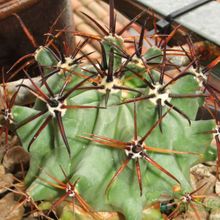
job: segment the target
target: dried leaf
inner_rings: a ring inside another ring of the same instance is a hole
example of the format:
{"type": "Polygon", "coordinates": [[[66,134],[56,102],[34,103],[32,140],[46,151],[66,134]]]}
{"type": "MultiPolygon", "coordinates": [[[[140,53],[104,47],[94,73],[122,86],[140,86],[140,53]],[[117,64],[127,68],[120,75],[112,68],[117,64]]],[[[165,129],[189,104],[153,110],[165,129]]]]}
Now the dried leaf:
{"type": "Polygon", "coordinates": [[[28,153],[21,147],[19,146],[15,146],[7,151],[4,157],[3,162],[4,167],[8,170],[13,171],[18,167],[15,166],[20,166],[22,163],[24,167],[25,166],[29,163],[30,157],[28,153]]]}
{"type": "Polygon", "coordinates": [[[14,197],[13,193],[10,193],[5,196],[5,197],[0,200],[0,220],[21,220],[24,212],[24,209],[21,205],[19,208],[15,209],[13,209],[17,204],[18,206],[18,202],[14,201],[14,197]]]}

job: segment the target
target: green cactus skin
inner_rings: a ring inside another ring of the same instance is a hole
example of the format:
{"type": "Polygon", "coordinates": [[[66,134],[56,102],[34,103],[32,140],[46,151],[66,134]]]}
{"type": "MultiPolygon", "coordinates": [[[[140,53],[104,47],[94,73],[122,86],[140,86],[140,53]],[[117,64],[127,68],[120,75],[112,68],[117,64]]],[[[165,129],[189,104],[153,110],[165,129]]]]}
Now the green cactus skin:
{"type": "MultiPolygon", "coordinates": [[[[110,148],[83,139],[78,136],[88,133],[91,133],[123,141],[131,141],[133,132],[133,104],[115,105],[120,103],[123,99],[121,91],[110,95],[107,109],[68,109],[63,117],[63,121],[67,136],[71,149],[71,160],[69,157],[57,128],[53,122],[43,130],[39,137],[34,143],[30,150],[31,158],[31,162],[29,171],[26,177],[26,184],[29,186],[28,191],[35,201],[44,200],[52,201],[61,195],[57,190],[43,184],[36,176],[47,179],[44,170],[63,182],[64,178],[59,166],[62,166],[68,176],[72,176],[71,181],[73,181],[80,177],[80,182],[77,189],[96,211],[117,211],[123,214],[127,220],[144,219],[144,213],[142,216],[142,209],[157,200],[163,192],[172,194],[172,187],[176,182],[151,165],[140,161],[143,185],[143,196],[140,197],[139,187],[135,173],[135,165],[131,163],[113,184],[109,191],[107,196],[105,192],[106,187],[117,169],[125,159],[125,153],[116,149],[110,148]]],[[[163,134],[157,127],[145,142],[148,146],[183,151],[197,152],[203,156],[210,144],[212,136],[203,134],[203,132],[214,129],[214,121],[194,121],[198,108],[204,103],[201,98],[191,99],[171,100],[171,102],[189,116],[192,121],[191,127],[185,119],[172,110],[163,120],[163,134]]],[[[189,170],[191,166],[204,160],[194,155],[178,155],[171,154],[167,155],[158,153],[148,153],[152,158],[176,177],[181,183],[181,187],[187,191],[191,190],[189,179],[189,170]]],[[[156,117],[154,104],[149,101],[137,102],[137,117],[138,129],[142,135],[155,123],[156,117]]],[[[104,102],[103,95],[98,91],[93,90],[89,91],[81,91],[72,95],[68,100],[69,103],[77,105],[97,105],[104,102]]],[[[170,85],[169,89],[176,94],[196,94],[198,90],[198,84],[192,76],[187,76],[182,78],[175,83],[170,85]]],[[[39,128],[42,120],[47,116],[43,116],[20,128],[17,132],[21,140],[23,146],[26,150],[33,133],[39,128]]],[[[13,117],[18,123],[32,115],[43,109],[43,104],[38,99],[33,109],[25,107],[15,106],[13,110],[13,117]]],[[[48,79],[48,83],[54,92],[58,91],[65,79],[64,75],[57,74],[48,79]]],[[[53,54],[47,54],[50,50],[42,50],[38,55],[40,57],[40,64],[44,63],[50,66],[54,61],[53,54]]],[[[131,85],[138,88],[135,81],[129,81],[126,74],[122,81],[123,85],[131,85]]],[[[158,51],[153,48],[146,57],[158,55],[158,51]]],[[[78,82],[78,77],[74,76],[69,88],[78,82]]],[[[133,64],[132,64],[134,69],[140,70],[133,64]]],[[[167,109],[165,106],[163,112],[167,109]]],[[[128,69],[127,74],[130,74],[128,69]]]]}
{"type": "MultiPolygon", "coordinates": [[[[108,35],[110,36],[105,36],[103,40],[102,41],[103,45],[107,55],[106,57],[108,62],[109,58],[109,56],[108,55],[110,51],[110,50],[112,47],[112,45],[115,45],[119,47],[119,48],[123,48],[124,46],[124,40],[121,36],[115,35],[116,36],[108,35]]],[[[114,70],[115,70],[121,65],[122,59],[119,55],[115,55],[114,58],[114,70]]],[[[117,51],[117,47],[115,50],[117,51]]]]}
{"type": "Polygon", "coordinates": [[[34,54],[34,58],[36,62],[42,66],[49,67],[53,66],[53,65],[57,64],[57,60],[55,56],[54,55],[51,50],[44,46],[40,46],[35,52],[34,54]]]}

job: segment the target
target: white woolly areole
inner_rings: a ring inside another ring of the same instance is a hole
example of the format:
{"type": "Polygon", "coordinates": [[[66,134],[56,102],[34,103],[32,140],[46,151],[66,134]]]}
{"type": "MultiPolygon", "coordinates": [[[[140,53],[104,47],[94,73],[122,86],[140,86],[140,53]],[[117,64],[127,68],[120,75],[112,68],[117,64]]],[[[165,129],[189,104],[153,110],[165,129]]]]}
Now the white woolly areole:
{"type": "Polygon", "coordinates": [[[75,195],[75,193],[70,184],[67,184],[66,187],[66,193],[67,193],[69,197],[74,197],[75,195]]]}
{"type": "Polygon", "coordinates": [[[106,93],[106,90],[110,90],[112,94],[113,93],[116,93],[120,90],[116,89],[113,89],[114,86],[119,86],[121,85],[121,81],[117,78],[113,78],[113,81],[111,82],[107,82],[107,77],[105,76],[102,80],[100,84],[100,86],[104,86],[104,89],[97,90],[102,93],[106,93]]]}
{"type": "Polygon", "coordinates": [[[12,118],[13,120],[13,116],[9,109],[5,109],[3,113],[3,116],[4,120],[7,120],[5,121],[9,120],[9,123],[12,124],[13,122],[12,118]]]}
{"type": "Polygon", "coordinates": [[[181,200],[182,200],[183,203],[190,203],[188,202],[192,201],[192,196],[188,193],[184,195],[181,200]]]}
{"type": "Polygon", "coordinates": [[[195,76],[194,77],[198,83],[200,88],[201,87],[203,86],[203,82],[207,82],[207,76],[205,75],[201,72],[197,72],[195,68],[192,67],[187,71],[194,74],[195,76]]]}
{"type": "MultiPolygon", "coordinates": [[[[60,108],[63,106],[63,103],[59,101],[59,97],[60,99],[59,95],[55,96],[54,98],[50,98],[51,101],[53,101],[53,100],[58,102],[58,105],[55,107],[53,107],[47,103],[48,104],[46,104],[49,111],[52,116],[54,117],[56,116],[55,111],[61,112],[61,116],[64,116],[66,112],[67,109],[60,108]]],[[[65,100],[64,103],[65,105],[65,100]]]]}
{"type": "Polygon", "coordinates": [[[220,126],[217,126],[216,128],[216,132],[215,136],[217,136],[220,140],[220,126]]]}
{"type": "Polygon", "coordinates": [[[65,61],[63,64],[60,60],[57,64],[57,67],[60,68],[60,72],[59,70],[58,74],[64,74],[65,72],[69,72],[73,71],[73,70],[75,66],[76,65],[73,65],[74,60],[72,59],[74,58],[69,57],[65,57],[65,61]]]}
{"type": "Polygon", "coordinates": [[[103,41],[106,41],[110,43],[110,44],[115,43],[113,44],[117,43],[114,41],[120,41],[118,42],[123,43],[124,42],[124,38],[116,34],[114,36],[111,34],[107,35],[109,36],[105,36],[103,41]]]}
{"type": "Polygon", "coordinates": [[[165,89],[162,95],[159,91],[160,91],[160,89],[164,86],[159,83],[157,83],[154,85],[154,89],[149,89],[149,95],[155,95],[155,97],[148,99],[155,105],[157,105],[157,101],[160,100],[161,100],[161,105],[163,106],[165,105],[165,101],[169,101],[167,102],[171,101],[171,98],[169,96],[169,89],[165,89]]]}
{"type": "Polygon", "coordinates": [[[125,153],[126,155],[131,157],[131,159],[142,158],[142,157],[141,153],[142,154],[144,147],[143,149],[143,145],[141,145],[142,150],[139,150],[141,151],[137,153],[133,152],[133,149],[138,145],[138,141],[135,141],[134,144],[130,145],[127,147],[129,149],[125,149],[125,153]]]}

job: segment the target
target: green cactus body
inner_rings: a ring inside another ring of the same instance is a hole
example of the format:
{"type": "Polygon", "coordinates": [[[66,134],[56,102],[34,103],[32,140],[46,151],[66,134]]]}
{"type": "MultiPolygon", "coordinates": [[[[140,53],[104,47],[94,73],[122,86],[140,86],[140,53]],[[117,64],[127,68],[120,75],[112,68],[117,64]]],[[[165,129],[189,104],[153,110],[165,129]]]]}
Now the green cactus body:
{"type": "MultiPolygon", "coordinates": [[[[141,197],[135,167],[135,160],[132,159],[124,170],[118,177],[106,193],[106,188],[118,168],[122,165],[126,158],[126,151],[102,145],[82,138],[86,133],[98,135],[125,142],[133,141],[134,125],[134,103],[119,105],[124,99],[136,97],[133,93],[128,91],[125,96],[120,90],[110,93],[107,109],[67,109],[62,116],[65,131],[71,150],[71,155],[69,156],[54,119],[49,124],[41,133],[30,148],[31,160],[30,168],[26,177],[26,183],[30,194],[35,201],[46,200],[52,201],[61,196],[60,191],[41,182],[37,176],[48,181],[47,172],[61,181],[65,179],[60,168],[60,164],[73,183],[77,178],[81,178],[77,186],[77,190],[96,211],[116,211],[122,213],[127,220],[152,219],[161,219],[161,214],[153,210],[151,214],[143,212],[144,208],[158,200],[163,193],[172,195],[172,186],[178,183],[156,167],[140,158],[140,170],[142,175],[143,193],[141,197]]],[[[199,155],[177,155],[173,153],[168,154],[145,151],[150,157],[173,175],[180,181],[182,189],[190,192],[189,170],[191,166],[205,158],[204,154],[209,146],[212,139],[212,135],[203,134],[207,131],[212,130],[214,126],[214,121],[195,121],[198,108],[204,103],[201,98],[174,99],[170,98],[170,102],[181,110],[192,120],[191,125],[179,114],[171,109],[162,122],[163,132],[157,126],[149,137],[145,140],[145,144],[154,148],[197,153],[199,155]]],[[[150,129],[157,119],[155,104],[153,100],[144,100],[136,103],[137,125],[138,135],[142,136],[150,129]]],[[[71,94],[66,101],[70,105],[81,105],[104,106],[104,94],[102,90],[79,90],[71,94]]],[[[148,94],[152,91],[146,87],[140,79],[133,77],[132,71],[139,73],[147,79],[149,79],[144,67],[132,61],[128,65],[124,75],[120,80],[120,84],[133,88],[140,89],[144,94],[148,94]]],[[[199,87],[193,76],[186,76],[169,85],[166,91],[180,95],[189,94],[197,94],[199,87]]],[[[29,142],[50,112],[48,112],[17,130],[23,146],[27,151],[29,142]]],[[[37,99],[34,108],[15,106],[13,110],[13,116],[17,123],[21,122],[28,117],[44,110],[47,106],[41,100],[37,99]]],[[[40,65],[48,67],[55,65],[61,66],[51,52],[46,47],[42,47],[36,52],[35,59],[40,65]]],[[[57,74],[48,79],[47,83],[56,95],[65,81],[65,74],[57,74]]],[[[119,48],[123,47],[123,38],[109,36],[104,38],[103,43],[107,56],[115,43],[119,48]]],[[[151,62],[160,63],[162,51],[154,46],[144,56],[145,60],[154,57],[151,62]]],[[[73,75],[66,89],[67,91],[83,80],[79,76],[73,75]]],[[[118,69],[124,60],[116,54],[114,60],[114,70],[118,69]]],[[[62,215],[61,219],[68,219],[74,214],[67,210],[62,215]]],[[[159,75],[156,70],[151,70],[158,84],[159,75]]],[[[81,74],[85,74],[77,64],[73,68],[81,74]]],[[[162,110],[164,114],[169,109],[164,104],[162,110]]],[[[92,86],[87,81],[84,86],[92,86]]],[[[41,90],[46,91],[45,85],[41,90]]],[[[69,76],[73,70],[71,66],[69,76]]]]}
{"type": "Polygon", "coordinates": [[[35,52],[34,57],[38,64],[46,67],[50,67],[57,64],[57,60],[54,55],[55,54],[52,54],[51,50],[46,47],[42,46],[40,46],[35,52]]]}
{"type": "MultiPolygon", "coordinates": [[[[115,49],[117,52],[117,47],[122,48],[125,46],[123,46],[124,42],[124,39],[120,36],[119,36],[116,34],[115,36],[109,35],[110,36],[105,36],[103,40],[102,41],[103,44],[106,52],[106,54],[109,54],[110,50],[112,47],[112,45],[116,45],[117,46],[115,49]]],[[[114,68],[115,70],[121,65],[122,59],[119,55],[115,55],[114,60],[114,68]]],[[[108,57],[107,55],[107,59],[108,60],[109,60],[108,57]]]]}
{"type": "MultiPolygon", "coordinates": [[[[157,47],[150,47],[147,51],[143,56],[143,59],[147,60],[147,63],[150,64],[157,64],[161,63],[163,54],[162,50],[157,47]]],[[[143,62],[139,57],[135,56],[134,56],[132,60],[129,64],[130,69],[137,71],[145,71],[145,69],[143,63],[143,62]]]]}

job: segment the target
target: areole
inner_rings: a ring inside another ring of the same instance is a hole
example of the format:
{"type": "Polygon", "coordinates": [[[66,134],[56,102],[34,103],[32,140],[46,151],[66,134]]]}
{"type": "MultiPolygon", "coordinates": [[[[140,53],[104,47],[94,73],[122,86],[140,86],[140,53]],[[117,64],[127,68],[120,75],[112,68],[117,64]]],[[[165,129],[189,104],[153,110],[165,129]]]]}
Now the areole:
{"type": "Polygon", "coordinates": [[[132,141],[134,142],[131,145],[127,146],[126,150],[125,148],[125,152],[127,156],[132,158],[133,159],[140,158],[144,157],[142,155],[143,149],[144,151],[143,144],[140,144],[139,141],[132,141]]]}
{"type": "Polygon", "coordinates": [[[154,95],[154,97],[149,99],[154,105],[157,105],[158,100],[161,100],[161,105],[163,106],[165,105],[165,101],[169,101],[172,99],[169,96],[169,89],[166,89],[162,91],[160,90],[162,89],[164,85],[159,84],[161,83],[157,83],[154,85],[154,89],[150,89],[149,91],[149,95],[154,95]]]}
{"type": "Polygon", "coordinates": [[[215,137],[216,135],[220,140],[220,126],[217,126],[216,129],[215,137]]]}
{"type": "Polygon", "coordinates": [[[50,100],[47,104],[46,103],[48,110],[53,117],[57,116],[56,115],[55,111],[56,112],[61,112],[61,116],[64,116],[65,112],[66,114],[66,109],[63,109],[62,106],[65,102],[64,100],[64,103],[60,101],[59,100],[60,96],[58,95],[57,94],[54,98],[50,98],[50,100]]]}
{"type": "Polygon", "coordinates": [[[13,115],[9,109],[3,109],[2,111],[4,119],[5,120],[7,121],[8,120],[11,122],[9,123],[13,123],[12,118],[13,120],[13,115]]]}
{"type": "Polygon", "coordinates": [[[75,196],[74,187],[69,184],[67,184],[66,187],[66,193],[67,193],[69,197],[74,197],[75,196]]]}
{"type": "Polygon", "coordinates": [[[188,203],[192,201],[192,196],[188,193],[186,194],[182,197],[182,202],[184,203],[188,203]]]}

